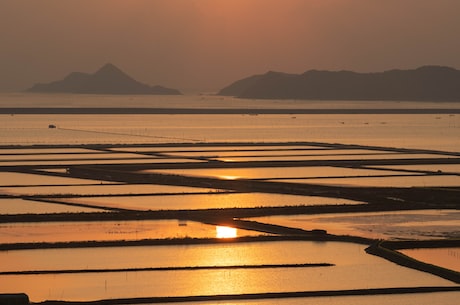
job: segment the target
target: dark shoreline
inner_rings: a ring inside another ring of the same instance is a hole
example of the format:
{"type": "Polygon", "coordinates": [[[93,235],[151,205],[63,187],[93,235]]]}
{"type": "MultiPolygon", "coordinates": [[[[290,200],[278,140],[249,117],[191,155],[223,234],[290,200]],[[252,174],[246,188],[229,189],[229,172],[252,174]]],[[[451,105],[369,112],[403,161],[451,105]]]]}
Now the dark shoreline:
{"type": "MultiPolygon", "coordinates": [[[[103,153],[117,153],[109,149],[116,148],[162,148],[166,147],[173,148],[180,148],[179,152],[189,152],[197,150],[188,150],[185,148],[190,148],[194,149],[202,147],[216,147],[217,151],[227,151],[233,147],[237,146],[246,147],[246,152],[261,147],[278,147],[281,149],[286,146],[306,146],[308,150],[321,150],[330,149],[331,153],[335,149],[347,149],[352,150],[356,149],[375,150],[389,152],[410,153],[414,154],[421,153],[460,156],[460,152],[443,151],[430,149],[414,148],[405,148],[378,146],[374,146],[354,144],[348,144],[321,142],[303,141],[273,142],[245,142],[237,141],[235,142],[197,142],[151,143],[132,143],[128,144],[124,143],[104,144],[35,144],[27,145],[23,144],[17,145],[13,144],[5,145],[0,145],[0,149],[30,149],[53,148],[57,149],[76,148],[99,150],[103,153]]],[[[248,162],[238,162],[238,164],[246,163],[248,162]]],[[[346,162],[352,160],[341,160],[346,162]]],[[[279,149],[274,149],[271,151],[276,151],[279,149]]]]}
{"type": "Polygon", "coordinates": [[[298,241],[309,241],[324,242],[328,241],[347,242],[355,243],[365,245],[369,245],[376,241],[362,237],[346,236],[342,236],[326,234],[316,234],[308,232],[302,235],[269,235],[249,236],[233,238],[183,238],[161,239],[125,240],[103,241],[86,241],[64,242],[45,242],[1,244],[0,251],[30,250],[43,249],[66,249],[89,248],[124,247],[155,246],[199,245],[220,244],[242,243],[261,242],[275,242],[298,241]]]}
{"type": "Polygon", "coordinates": [[[55,274],[69,274],[92,273],[130,272],[159,271],[183,271],[206,270],[223,270],[246,269],[260,269],[283,268],[299,268],[322,267],[330,267],[336,265],[329,263],[304,263],[302,264],[273,264],[251,265],[239,265],[205,266],[161,267],[132,268],[110,269],[76,269],[54,270],[44,270],[12,271],[0,272],[0,275],[32,275],[55,274]]]}
{"type": "Polygon", "coordinates": [[[351,109],[330,109],[326,108],[320,109],[296,108],[291,109],[281,108],[223,108],[122,108],[100,107],[70,108],[58,107],[48,108],[44,107],[26,108],[22,108],[0,107],[0,114],[16,115],[17,114],[108,114],[106,115],[115,114],[185,114],[189,115],[208,114],[248,115],[269,114],[460,114],[460,108],[401,108],[375,109],[371,108],[351,109]]]}

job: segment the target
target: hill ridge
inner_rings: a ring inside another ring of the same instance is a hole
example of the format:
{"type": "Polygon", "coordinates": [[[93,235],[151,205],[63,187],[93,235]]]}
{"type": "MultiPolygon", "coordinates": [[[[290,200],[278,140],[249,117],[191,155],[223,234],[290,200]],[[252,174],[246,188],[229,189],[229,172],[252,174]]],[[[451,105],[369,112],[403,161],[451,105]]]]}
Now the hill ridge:
{"type": "Polygon", "coordinates": [[[219,91],[217,95],[232,96],[243,98],[276,99],[335,100],[397,100],[420,101],[460,101],[460,71],[450,67],[431,65],[409,70],[394,69],[381,72],[363,73],[344,70],[339,71],[309,70],[301,74],[292,74],[270,71],[264,74],[255,75],[236,81],[219,91]]]}
{"type": "Polygon", "coordinates": [[[28,92],[51,93],[65,93],[88,94],[147,94],[170,95],[181,95],[180,91],[158,85],[154,86],[150,86],[137,81],[111,63],[107,63],[92,74],[80,72],[71,72],[61,80],[43,84],[39,83],[26,90],[28,92]]]}

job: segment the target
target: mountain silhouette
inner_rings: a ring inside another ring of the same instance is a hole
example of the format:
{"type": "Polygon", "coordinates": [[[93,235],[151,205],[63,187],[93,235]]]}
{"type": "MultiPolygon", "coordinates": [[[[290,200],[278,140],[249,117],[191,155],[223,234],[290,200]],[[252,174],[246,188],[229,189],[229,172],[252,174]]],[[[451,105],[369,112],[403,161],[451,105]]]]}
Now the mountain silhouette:
{"type": "Polygon", "coordinates": [[[460,71],[452,68],[439,66],[424,66],[413,70],[393,70],[375,73],[360,73],[349,71],[325,71],[311,70],[301,74],[290,74],[270,71],[265,74],[253,76],[239,80],[220,90],[219,95],[232,96],[243,98],[278,99],[335,100],[396,100],[419,101],[460,101],[460,71]]]}
{"type": "Polygon", "coordinates": [[[114,65],[108,63],[93,74],[89,74],[80,72],[72,72],[62,80],[57,81],[45,84],[36,84],[27,90],[30,92],[53,93],[68,93],[91,94],[147,94],[170,95],[180,95],[181,93],[177,90],[159,86],[150,86],[139,82],[135,80],[114,65]]]}

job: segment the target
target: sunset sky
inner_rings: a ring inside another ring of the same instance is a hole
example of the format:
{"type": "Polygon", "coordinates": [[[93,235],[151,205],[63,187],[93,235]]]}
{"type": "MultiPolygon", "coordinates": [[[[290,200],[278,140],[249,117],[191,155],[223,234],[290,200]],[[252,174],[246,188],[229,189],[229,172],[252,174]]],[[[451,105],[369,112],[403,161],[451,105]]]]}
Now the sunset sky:
{"type": "Polygon", "coordinates": [[[21,91],[37,82],[47,82],[61,79],[71,71],[94,72],[107,62],[111,62],[139,81],[153,85],[159,84],[188,92],[214,92],[233,81],[250,75],[264,73],[270,70],[299,73],[312,69],[339,70],[352,70],[361,72],[380,71],[397,68],[406,69],[426,65],[445,65],[460,69],[460,0],[192,0],[0,0],[0,91],[21,91]]]}

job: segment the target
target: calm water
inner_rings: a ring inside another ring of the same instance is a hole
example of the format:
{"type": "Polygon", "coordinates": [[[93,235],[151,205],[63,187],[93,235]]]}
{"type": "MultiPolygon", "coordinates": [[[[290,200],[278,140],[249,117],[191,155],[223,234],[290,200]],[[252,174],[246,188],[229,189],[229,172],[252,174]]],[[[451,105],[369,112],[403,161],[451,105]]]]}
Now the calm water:
{"type": "Polygon", "coordinates": [[[453,283],[428,274],[401,267],[374,256],[368,255],[364,252],[365,246],[345,243],[325,242],[275,242],[273,243],[250,243],[230,245],[182,246],[158,247],[65,250],[39,250],[15,251],[6,254],[2,253],[2,261],[9,260],[7,266],[15,266],[20,269],[25,268],[23,261],[27,263],[27,270],[37,270],[63,268],[101,268],[115,266],[122,267],[127,265],[146,266],[202,266],[255,264],[327,262],[336,264],[332,267],[245,269],[182,271],[152,271],[40,275],[12,275],[0,277],[0,286],[10,291],[27,291],[34,302],[49,299],[86,300],[114,297],[165,296],[175,296],[300,291],[351,289],[358,288],[436,286],[453,286],[453,283]],[[44,265],[43,261],[49,261],[51,257],[56,257],[57,263],[44,265]]]}
{"type": "Polygon", "coordinates": [[[148,170],[142,171],[148,173],[161,173],[182,175],[191,176],[197,176],[212,177],[224,179],[238,179],[242,178],[247,179],[271,179],[304,178],[343,176],[360,176],[383,175],[397,175],[408,174],[405,172],[365,169],[322,166],[318,166],[316,167],[304,167],[282,168],[278,167],[262,168],[238,168],[206,169],[183,169],[161,170],[148,170]]]}
{"type": "Polygon", "coordinates": [[[4,194],[27,195],[50,195],[54,194],[83,195],[106,195],[127,194],[125,195],[134,194],[175,194],[198,193],[207,193],[214,192],[214,189],[174,186],[157,185],[143,184],[132,184],[128,185],[124,184],[101,184],[97,185],[81,185],[59,186],[51,185],[53,186],[42,187],[38,186],[34,187],[29,186],[25,187],[2,187],[2,191],[4,194]]]}
{"type": "MultiPolygon", "coordinates": [[[[27,243],[36,242],[60,242],[85,241],[130,240],[155,239],[178,238],[213,238],[220,237],[218,229],[214,226],[192,221],[162,220],[155,221],[115,221],[93,222],[68,222],[36,223],[0,224],[0,243],[6,244],[13,242],[27,243]],[[10,237],[14,236],[14,240],[10,237]]],[[[265,235],[256,231],[239,230],[235,229],[235,233],[233,237],[265,235]]]]}
{"type": "Polygon", "coordinates": [[[437,164],[435,165],[407,165],[395,166],[397,165],[389,166],[378,166],[379,168],[386,169],[400,170],[417,171],[430,171],[434,172],[441,171],[445,173],[447,173],[460,174],[460,164],[437,164]]]}
{"type": "Polygon", "coordinates": [[[460,186],[460,176],[456,175],[430,176],[419,176],[401,177],[372,177],[350,178],[335,178],[313,179],[298,179],[294,180],[288,179],[280,179],[275,181],[302,183],[307,183],[329,185],[356,186],[354,187],[429,187],[460,186]]]}
{"type": "MultiPolygon", "coordinates": [[[[101,248],[11,251],[0,252],[0,271],[102,268],[140,268],[160,266],[206,266],[242,264],[333,263],[335,267],[305,268],[124,272],[43,275],[0,275],[0,292],[27,292],[34,302],[49,299],[83,300],[151,296],[267,292],[280,291],[354,289],[359,288],[452,285],[452,283],[431,275],[401,267],[365,253],[362,245],[338,243],[283,242],[279,243],[254,243],[193,246],[101,248]]],[[[460,152],[460,114],[365,114],[320,114],[314,115],[293,113],[284,115],[171,115],[0,115],[0,140],[2,145],[61,144],[121,144],[158,143],[316,141],[321,142],[439,150],[460,152]],[[55,129],[48,128],[49,124],[57,125],[55,129]]],[[[51,149],[35,150],[9,149],[0,151],[0,165],[51,165],[156,162],[201,162],[197,157],[226,160],[264,160],[385,159],[400,158],[399,154],[386,151],[362,150],[329,150],[311,146],[297,146],[293,144],[281,149],[277,146],[208,148],[178,147],[153,150],[164,153],[162,157],[133,154],[137,152],[152,153],[152,148],[119,147],[110,154],[96,150],[79,148],[51,149]]],[[[184,96],[174,97],[10,94],[0,96],[0,107],[112,107],[298,109],[330,108],[335,109],[460,109],[460,103],[274,101],[246,100],[208,96],[184,96]]],[[[333,233],[372,236],[417,238],[440,232],[442,238],[458,232],[458,214],[455,210],[433,214],[422,212],[355,215],[336,215],[269,218],[264,221],[309,229],[324,228],[333,233]]],[[[74,224],[13,224],[0,228],[1,242],[107,239],[171,238],[184,235],[213,237],[217,232],[215,227],[189,222],[186,229],[175,221],[163,222],[126,222],[98,224],[85,223],[76,230],[74,224]]],[[[319,183],[370,185],[388,183],[387,177],[377,178],[335,179],[324,176],[341,176],[400,175],[402,170],[412,170],[413,177],[391,177],[396,185],[425,185],[428,178],[435,178],[436,185],[459,185],[458,176],[420,177],[416,170],[458,172],[458,167],[390,166],[382,170],[362,169],[319,168],[315,171],[287,169],[189,170],[179,173],[218,177],[225,179],[246,178],[278,179],[305,178],[306,184],[316,177],[319,183]]],[[[281,205],[355,203],[331,198],[260,194],[214,194],[182,195],[166,196],[78,198],[62,199],[75,203],[142,209],[276,206],[281,205]]],[[[107,193],[189,192],[191,188],[154,186],[100,185],[100,181],[64,178],[29,174],[0,172],[0,193],[5,194],[107,193]]],[[[458,292],[408,295],[295,299],[275,300],[278,304],[457,304],[458,292]]],[[[86,208],[60,206],[19,199],[1,199],[0,214],[21,213],[94,211],[86,208]]],[[[218,304],[273,304],[273,301],[222,302],[218,304]]],[[[412,157],[449,157],[440,155],[418,155],[412,157]]],[[[209,191],[195,188],[199,192],[209,191]]]]}
{"type": "MultiPolygon", "coordinates": [[[[88,208],[76,206],[72,206],[60,204],[55,204],[23,199],[13,198],[9,198],[5,199],[0,199],[0,214],[28,214],[67,213],[97,212],[106,211],[103,209],[98,209],[88,208]]],[[[0,237],[2,234],[0,232],[0,237]]]]}
{"type": "MultiPolygon", "coordinates": [[[[0,132],[3,144],[96,143],[138,143],[220,141],[316,141],[417,148],[429,148],[453,151],[457,151],[460,146],[460,139],[458,135],[460,127],[460,115],[453,114],[401,115],[370,114],[364,115],[302,115],[291,115],[100,115],[0,115],[0,132]],[[48,124],[55,124],[58,129],[48,129],[48,124]]],[[[456,109],[460,108],[460,103],[369,102],[272,101],[245,100],[215,97],[185,96],[174,97],[110,96],[36,95],[32,94],[16,95],[0,95],[0,107],[124,107],[195,108],[281,108],[306,109],[323,108],[346,109],[361,108],[374,109],[397,108],[427,109],[445,108],[456,109]]]]}
{"type": "Polygon", "coordinates": [[[94,184],[100,184],[100,181],[98,181],[87,179],[77,179],[64,177],[60,177],[46,176],[34,174],[29,174],[13,172],[0,172],[0,183],[1,187],[16,186],[31,186],[36,185],[40,186],[47,185],[71,185],[94,184]]]}
{"type": "Polygon", "coordinates": [[[359,204],[361,202],[338,198],[288,195],[257,193],[213,193],[215,194],[173,195],[162,196],[116,197],[73,198],[59,199],[60,202],[83,204],[94,207],[106,207],[139,210],[170,210],[193,209],[230,208],[246,208],[263,207],[284,206],[315,205],[359,204]]]}
{"type": "Polygon", "coordinates": [[[440,248],[438,249],[414,249],[398,250],[406,255],[427,263],[436,265],[453,270],[460,272],[460,248],[440,248]]]}
{"type": "Polygon", "coordinates": [[[452,151],[457,151],[460,144],[457,135],[460,128],[460,115],[450,116],[444,115],[443,119],[436,119],[434,115],[345,115],[349,122],[341,125],[344,115],[296,115],[296,120],[288,115],[261,115],[257,116],[233,115],[64,115],[0,115],[2,123],[0,129],[3,144],[53,144],[65,143],[69,144],[92,143],[137,143],[251,141],[269,142],[274,141],[313,141],[414,148],[428,148],[452,151]],[[47,129],[50,121],[61,127],[56,129],[47,129]],[[375,123],[366,125],[367,120],[375,123]],[[122,126],[117,122],[123,122],[122,126]]]}

